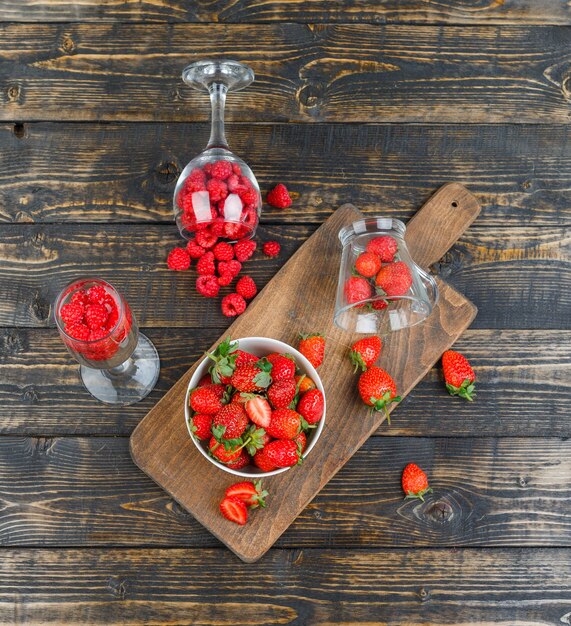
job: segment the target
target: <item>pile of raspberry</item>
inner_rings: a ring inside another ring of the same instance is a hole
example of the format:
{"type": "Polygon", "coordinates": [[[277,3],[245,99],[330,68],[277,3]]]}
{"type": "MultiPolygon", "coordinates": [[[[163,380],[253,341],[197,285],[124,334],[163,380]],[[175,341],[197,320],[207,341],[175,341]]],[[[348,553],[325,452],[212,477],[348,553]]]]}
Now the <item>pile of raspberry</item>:
{"type": "Polygon", "coordinates": [[[235,240],[247,237],[256,228],[258,221],[258,208],[261,203],[260,194],[251,179],[243,173],[239,164],[225,160],[219,160],[194,169],[190,172],[176,198],[177,205],[181,211],[180,219],[183,227],[189,232],[205,231],[215,236],[235,240]]]}
{"type": "Polygon", "coordinates": [[[64,330],[66,334],[79,342],[95,342],[88,346],[72,345],[73,349],[82,353],[88,358],[95,360],[107,359],[113,356],[117,350],[121,341],[125,338],[131,326],[130,315],[125,315],[125,322],[120,329],[115,329],[120,318],[117,304],[113,296],[101,285],[95,285],[87,289],[80,288],[73,292],[67,303],[62,306],[59,313],[61,319],[64,324],[64,330]],[[113,341],[109,341],[110,333],[115,330],[113,341]]]}

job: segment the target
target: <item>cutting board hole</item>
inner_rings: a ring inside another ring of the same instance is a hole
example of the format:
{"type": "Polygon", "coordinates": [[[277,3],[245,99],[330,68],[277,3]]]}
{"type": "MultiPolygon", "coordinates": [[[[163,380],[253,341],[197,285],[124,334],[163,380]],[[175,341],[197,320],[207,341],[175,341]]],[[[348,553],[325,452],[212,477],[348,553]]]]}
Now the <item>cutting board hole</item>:
{"type": "Polygon", "coordinates": [[[455,201],[454,200],[451,204],[452,207],[456,208],[458,207],[458,203],[455,201]]]}

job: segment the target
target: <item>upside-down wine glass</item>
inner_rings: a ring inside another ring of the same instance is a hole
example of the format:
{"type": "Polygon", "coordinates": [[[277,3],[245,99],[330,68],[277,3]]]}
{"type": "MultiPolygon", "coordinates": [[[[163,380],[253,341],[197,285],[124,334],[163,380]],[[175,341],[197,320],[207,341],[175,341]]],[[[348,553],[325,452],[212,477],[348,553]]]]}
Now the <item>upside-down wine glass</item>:
{"type": "Polygon", "coordinates": [[[224,109],[227,92],[245,89],[254,79],[254,73],[251,68],[232,60],[201,60],[186,67],[182,74],[183,81],[191,87],[209,93],[212,109],[210,138],[206,149],[190,161],[181,173],[176,185],[173,204],[175,219],[181,235],[190,240],[197,231],[202,231],[201,237],[212,237],[225,238],[231,241],[254,236],[259,220],[262,202],[258,184],[253,172],[245,162],[230,151],[224,132],[224,109]]]}

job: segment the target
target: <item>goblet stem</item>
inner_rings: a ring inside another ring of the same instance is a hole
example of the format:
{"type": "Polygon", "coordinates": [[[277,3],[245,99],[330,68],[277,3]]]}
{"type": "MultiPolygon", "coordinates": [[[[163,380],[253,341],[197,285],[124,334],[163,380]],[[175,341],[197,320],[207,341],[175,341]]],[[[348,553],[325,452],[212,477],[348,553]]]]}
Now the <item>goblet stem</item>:
{"type": "Polygon", "coordinates": [[[207,148],[221,148],[228,149],[228,144],[225,136],[224,125],[224,112],[226,96],[228,89],[225,84],[218,82],[214,82],[209,87],[209,91],[211,103],[211,133],[207,148]]]}
{"type": "Polygon", "coordinates": [[[116,376],[122,375],[130,372],[135,366],[134,360],[130,357],[122,363],[114,367],[107,370],[103,370],[103,374],[110,378],[116,376]]]}

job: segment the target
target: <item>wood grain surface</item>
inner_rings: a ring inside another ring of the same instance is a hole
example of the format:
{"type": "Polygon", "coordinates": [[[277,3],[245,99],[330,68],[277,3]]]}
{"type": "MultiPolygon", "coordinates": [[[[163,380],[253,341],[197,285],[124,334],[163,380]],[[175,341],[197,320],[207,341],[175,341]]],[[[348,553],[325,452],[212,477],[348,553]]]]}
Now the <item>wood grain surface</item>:
{"type": "MultiPolygon", "coordinates": [[[[264,193],[277,182],[285,182],[295,198],[291,210],[277,210],[264,203],[262,218],[264,223],[321,224],[341,204],[350,201],[366,214],[384,213],[407,221],[437,187],[448,181],[466,183],[483,208],[476,227],[570,226],[571,127],[550,125],[302,124],[229,124],[227,133],[232,149],[251,165],[264,193]]],[[[0,125],[0,222],[42,223],[155,222],[172,224],[172,196],[178,176],[187,162],[204,148],[210,131],[205,123],[108,123],[28,123],[0,125]]]]}
{"type": "MultiPolygon", "coordinates": [[[[571,441],[554,438],[450,438],[445,423],[440,424],[442,437],[371,437],[303,511],[275,544],[279,547],[368,548],[378,547],[487,546],[571,546],[571,523],[567,512],[571,490],[567,478],[571,469],[571,441]],[[399,471],[409,462],[412,449],[417,463],[427,470],[434,491],[424,502],[403,500],[399,471]]],[[[0,437],[0,492],[4,505],[0,515],[0,545],[7,546],[92,546],[217,547],[221,545],[208,531],[129,460],[127,438],[99,437],[30,438],[0,437]]],[[[215,500],[222,499],[223,489],[215,483],[209,496],[215,500]]],[[[400,409],[392,414],[396,424],[401,420],[400,409]]],[[[267,505],[274,508],[274,495],[272,491],[267,505]]],[[[393,429],[383,425],[383,435],[393,429]]],[[[232,558],[225,550],[225,559],[232,558]]]]}
{"type": "Polygon", "coordinates": [[[0,119],[9,121],[60,120],[204,121],[209,118],[209,99],[182,84],[181,69],[194,59],[217,56],[237,57],[255,70],[256,80],[249,88],[228,98],[227,117],[231,121],[376,122],[449,122],[570,123],[571,77],[569,72],[571,29],[552,27],[485,27],[382,25],[228,24],[214,31],[210,24],[95,24],[0,24],[0,56],[10,60],[0,65],[0,119]]]}
{"type": "Polygon", "coordinates": [[[389,0],[367,3],[356,0],[340,0],[333,2],[326,0],[261,0],[255,3],[244,0],[187,1],[183,0],[139,0],[135,3],[129,0],[83,0],[79,3],[73,0],[4,0],[0,6],[0,21],[41,22],[107,21],[130,22],[208,22],[221,23],[244,22],[297,22],[330,23],[334,22],[377,23],[506,24],[571,24],[571,11],[567,5],[555,0],[509,0],[479,0],[475,2],[424,0],[389,0]]]}

